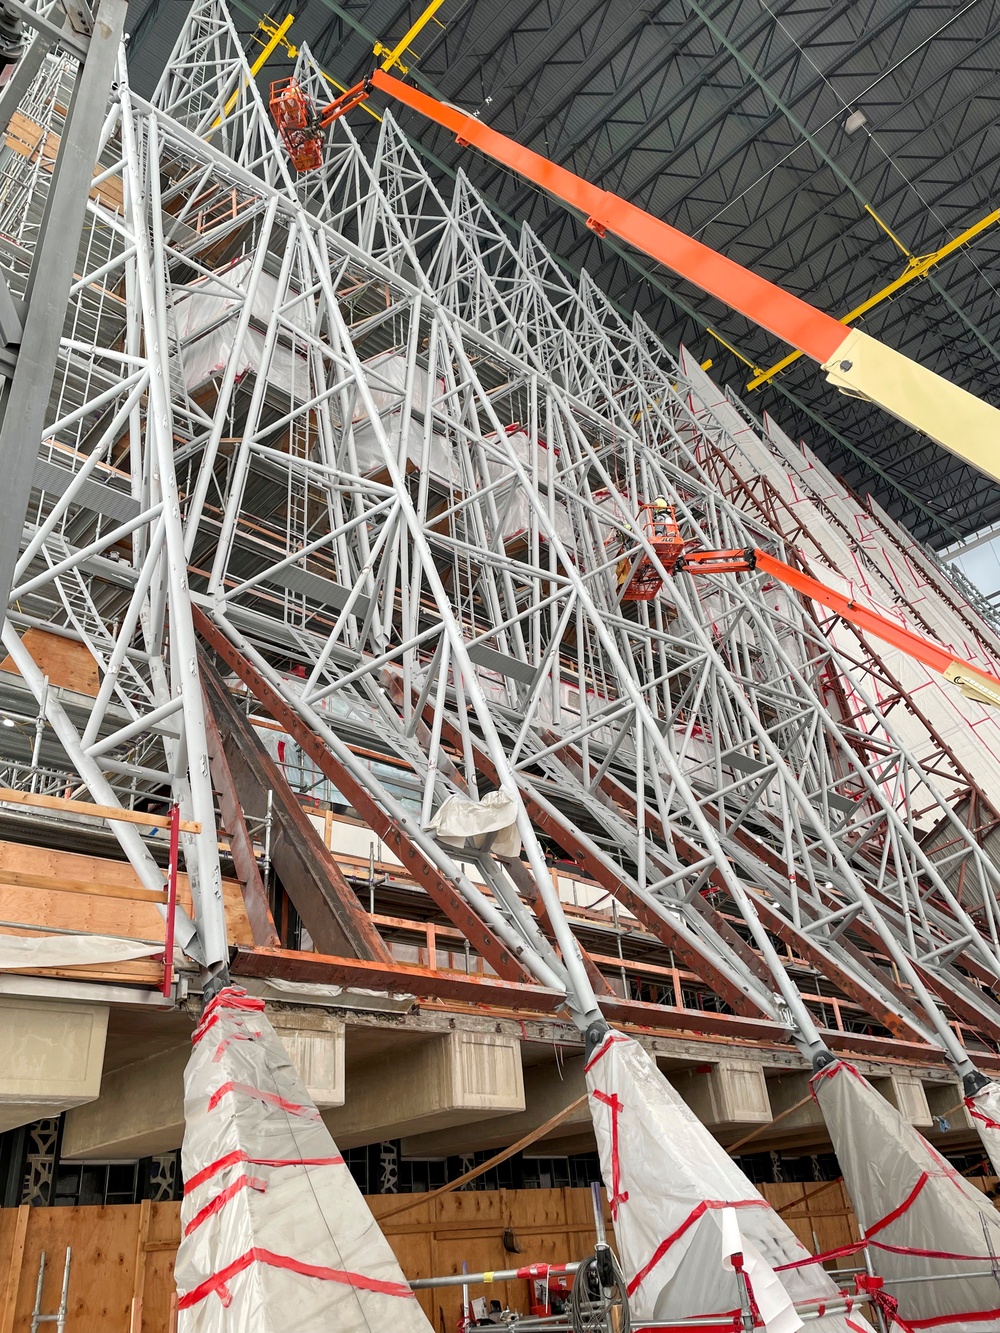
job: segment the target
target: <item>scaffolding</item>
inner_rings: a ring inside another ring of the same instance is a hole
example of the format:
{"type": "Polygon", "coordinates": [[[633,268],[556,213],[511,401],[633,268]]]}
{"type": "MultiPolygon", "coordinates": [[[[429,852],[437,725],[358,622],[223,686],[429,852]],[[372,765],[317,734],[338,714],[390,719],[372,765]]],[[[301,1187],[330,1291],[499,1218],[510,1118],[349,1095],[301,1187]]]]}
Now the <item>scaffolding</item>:
{"type": "MultiPolygon", "coordinates": [[[[651,1020],[653,1008],[616,995],[569,925],[546,856],[553,846],[681,958],[749,1037],[790,1038],[820,1068],[844,1046],[879,1056],[907,1044],[944,1053],[974,1100],[1000,1039],[999,728],[982,704],[965,698],[759,572],[672,578],[644,514],[660,500],[705,549],[761,548],[879,604],[996,673],[1000,640],[935,564],[882,514],[848,498],[812,457],[716,388],[686,355],[674,359],[639,319],[629,326],[585,274],[571,282],[526,227],[514,241],[460,172],[445,199],[389,112],[368,154],[343,118],[329,130],[320,169],[296,180],[222,0],[196,0],[152,100],[132,91],[123,53],[104,118],[3,633],[3,647],[37,702],[39,742],[29,762],[4,760],[3,786],[34,794],[89,794],[171,924],[178,949],[221,983],[228,958],[212,775],[217,757],[200,687],[218,679],[205,648],[392,851],[501,980],[544,988],[564,1000],[580,1030],[601,1033],[609,1019],[651,1020]],[[88,650],[97,681],[90,704],[69,709],[31,653],[30,629],[60,633],[88,650]],[[170,806],[194,906],[186,915],[128,813],[152,799],[170,806]],[[835,1031],[795,978],[803,959],[826,989],[860,1006],[864,1030],[835,1031]],[[650,596],[628,597],[639,569],[657,574],[650,596]],[[406,767],[408,784],[394,784],[388,762],[406,767]]],[[[61,133],[79,60],[47,53],[0,147],[0,262],[15,296],[41,244],[53,174],[44,146],[61,133]]],[[[302,46],[294,77],[317,103],[325,100],[325,76],[302,46]]],[[[361,932],[358,958],[382,957],[361,932]]]]}

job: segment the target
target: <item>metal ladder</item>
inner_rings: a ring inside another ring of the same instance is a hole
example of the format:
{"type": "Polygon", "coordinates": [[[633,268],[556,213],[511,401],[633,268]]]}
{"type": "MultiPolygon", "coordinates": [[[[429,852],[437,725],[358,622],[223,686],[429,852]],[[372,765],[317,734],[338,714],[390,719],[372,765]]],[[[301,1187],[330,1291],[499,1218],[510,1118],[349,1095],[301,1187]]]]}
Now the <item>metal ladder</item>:
{"type": "Polygon", "coordinates": [[[40,1258],[35,1301],[31,1321],[31,1333],[37,1333],[41,1324],[54,1321],[58,1333],[64,1333],[67,1315],[72,1251],[69,1245],[66,1249],[59,1307],[55,1314],[41,1314],[42,1297],[46,1263],[46,1252],[42,1252],[40,1258]]]}

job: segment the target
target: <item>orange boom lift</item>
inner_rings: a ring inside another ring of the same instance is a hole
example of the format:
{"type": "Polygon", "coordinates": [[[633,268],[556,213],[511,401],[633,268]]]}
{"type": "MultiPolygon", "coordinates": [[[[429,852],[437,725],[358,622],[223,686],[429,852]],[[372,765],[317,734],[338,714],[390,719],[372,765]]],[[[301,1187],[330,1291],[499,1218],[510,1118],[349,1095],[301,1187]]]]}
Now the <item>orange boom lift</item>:
{"type": "MultiPolygon", "coordinates": [[[[599,188],[460,111],[378,70],[318,111],[293,77],[271,84],[270,109],[297,171],[312,171],[321,165],[326,129],[377,89],[454,133],[460,146],[473,146],[584,215],[597,235],[612,233],[818,362],[828,380],[844,392],[868,399],[1000,482],[1000,411],[868,335],[841,322],[625,200],[599,188]]],[[[623,601],[650,600],[658,594],[665,574],[736,573],[760,569],[953,681],[970,697],[1000,707],[1000,679],[981,672],[940,645],[863,606],[758,549],[684,552],[686,543],[673,517],[661,503],[642,506],[647,540],[657,559],[643,555],[625,570],[623,601]]]]}
{"type": "MultiPolygon", "coordinates": [[[[316,152],[307,152],[301,144],[288,150],[304,164],[299,170],[313,170],[326,128],[377,89],[454,133],[459,144],[476,148],[585,216],[588,224],[599,236],[610,232],[786,342],[820,365],[828,381],[844,392],[873,402],[1000,482],[1000,411],[856,328],[848,328],[839,321],[618,196],[601,189],[462,112],[378,69],[318,112],[312,132],[316,152]]],[[[284,101],[291,84],[301,97],[306,97],[293,78],[271,85],[271,107],[286,144],[298,128],[283,128],[284,101]]]]}

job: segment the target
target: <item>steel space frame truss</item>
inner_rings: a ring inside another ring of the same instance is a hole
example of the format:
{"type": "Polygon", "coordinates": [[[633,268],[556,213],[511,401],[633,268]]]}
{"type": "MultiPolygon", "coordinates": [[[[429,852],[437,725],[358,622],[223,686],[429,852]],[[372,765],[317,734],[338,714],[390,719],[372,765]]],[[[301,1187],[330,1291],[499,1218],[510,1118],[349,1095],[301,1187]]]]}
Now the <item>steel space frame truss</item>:
{"type": "MultiPolygon", "coordinates": [[[[972,1067],[948,1017],[1000,1040],[1000,872],[958,812],[974,781],[928,725],[919,746],[905,741],[875,701],[873,646],[849,648],[798,599],[755,575],[669,579],[651,602],[623,601],[628,570],[657,558],[636,515],[656,495],[673,504],[689,537],[713,548],[763,546],[794,559],[764,506],[739,505],[719,482],[729,442],[726,425],[691,409],[680,369],[640,322],[627,327],[586,275],[572,286],[526,227],[515,246],[462,175],[444,200],[388,113],[373,157],[362,152],[346,120],[331,130],[324,169],[294,181],[222,0],[197,0],[152,102],[132,94],[123,56],[101,141],[3,640],[66,755],[51,784],[79,783],[104,805],[167,793],[203,831],[183,837],[197,919],[181,922],[180,944],[207,966],[227,958],[216,830],[198,663],[196,620],[270,703],[311,737],[321,769],[397,846],[456,921],[479,923],[503,970],[564,992],[581,1028],[609,1003],[557,900],[545,850],[558,846],[700,971],[733,1011],[785,1027],[813,1055],[827,1043],[779,955],[775,935],[866,1009],[879,1032],[941,1046],[963,1074],[972,1067]],[[101,684],[84,726],[70,720],[18,632],[33,625],[53,625],[88,648],[101,684]],[[444,843],[431,824],[447,796],[479,801],[495,789],[509,800],[524,859],[444,843]],[[413,792],[404,797],[349,743],[359,738],[409,767],[413,792]]],[[[43,162],[0,147],[0,257],[13,288],[35,249],[49,180],[43,162]]],[[[47,57],[21,109],[41,133],[58,131],[73,59],[47,57]]],[[[130,826],[115,824],[124,851],[150,888],[163,877],[130,826]]],[[[318,102],[328,98],[323,77],[303,47],[297,76],[318,102]]]]}

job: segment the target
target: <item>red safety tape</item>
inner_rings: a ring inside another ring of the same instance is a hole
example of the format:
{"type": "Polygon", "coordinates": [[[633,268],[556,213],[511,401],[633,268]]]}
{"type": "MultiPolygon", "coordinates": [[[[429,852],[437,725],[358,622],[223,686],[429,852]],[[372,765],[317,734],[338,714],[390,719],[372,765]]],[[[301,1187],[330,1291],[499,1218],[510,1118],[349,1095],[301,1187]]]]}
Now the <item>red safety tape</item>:
{"type": "Polygon", "coordinates": [[[232,1042],[252,1041],[263,1036],[262,1032],[258,1030],[245,1033],[234,1033],[222,1039],[219,1043],[213,1056],[213,1063],[218,1063],[228,1047],[232,1042]]]}
{"type": "Polygon", "coordinates": [[[296,1166],[344,1165],[344,1159],[341,1155],[318,1158],[270,1159],[251,1158],[244,1150],[234,1150],[206,1166],[190,1178],[184,1185],[184,1195],[187,1195],[230,1165],[244,1164],[277,1168],[296,1166]]]}
{"type": "Polygon", "coordinates": [[[884,1277],[863,1273],[855,1274],[855,1284],[858,1292],[867,1294],[871,1299],[873,1306],[884,1315],[887,1327],[891,1327],[894,1322],[906,1331],[907,1325],[898,1317],[898,1299],[884,1290],[884,1277]]]}
{"type": "Polygon", "coordinates": [[[304,1263],[289,1256],[280,1255],[265,1249],[254,1247],[178,1299],[177,1309],[189,1309],[213,1293],[218,1295],[224,1307],[228,1307],[233,1299],[226,1283],[256,1262],[320,1280],[337,1282],[354,1288],[399,1297],[415,1298],[415,1294],[406,1283],[391,1282],[348,1271],[304,1263]]]}
{"type": "Polygon", "coordinates": [[[206,1031],[218,1021],[220,1010],[260,1012],[265,1011],[265,1003],[262,999],[248,995],[241,987],[226,987],[205,1006],[199,1023],[192,1037],[193,1043],[199,1041],[206,1031]]]}
{"type": "Polygon", "coordinates": [[[824,1066],[809,1079],[809,1084],[814,1100],[818,1100],[815,1085],[820,1078],[833,1078],[842,1071],[848,1072],[860,1081],[865,1082],[864,1078],[856,1068],[845,1060],[837,1059],[834,1063],[824,1066]]]}
{"type": "Polygon", "coordinates": [[[198,1044],[211,1028],[219,1022],[220,1018],[218,1014],[214,1014],[206,1019],[204,1017],[192,1034],[192,1045],[198,1044]]]}
{"type": "Polygon", "coordinates": [[[516,1272],[517,1279],[545,1278],[553,1274],[565,1273],[568,1265],[564,1264],[536,1263],[519,1268],[516,1272]]]}
{"type": "Polygon", "coordinates": [[[920,1175],[910,1193],[903,1202],[877,1222],[865,1228],[868,1240],[903,1215],[912,1205],[931,1177],[925,1170],[920,1175]]]}
{"type": "Polygon", "coordinates": [[[730,1207],[737,1208],[757,1207],[770,1209],[771,1205],[762,1199],[729,1201],[723,1200],[704,1200],[697,1205],[677,1229],[661,1242],[650,1259],[643,1268],[639,1270],[627,1286],[627,1294],[631,1296],[669,1249],[696,1221],[708,1211],[730,1207]]]}
{"type": "Polygon", "coordinates": [[[865,1241],[860,1241],[845,1245],[817,1255],[808,1255],[801,1259],[780,1265],[772,1266],[775,1272],[779,1272],[825,1262],[832,1259],[852,1255],[865,1248],[865,1241]]]}
{"type": "Polygon", "coordinates": [[[994,1256],[988,1255],[971,1255],[911,1247],[900,1246],[878,1241],[870,1241],[872,1247],[892,1253],[922,1257],[952,1260],[960,1262],[966,1262],[987,1263],[991,1262],[994,1256]]]}
{"type": "Polygon", "coordinates": [[[267,1092],[249,1085],[228,1080],[212,1093],[207,1106],[208,1111],[214,1110],[226,1093],[238,1093],[285,1111],[290,1114],[298,1115],[317,1120],[321,1118],[318,1111],[289,1101],[277,1094],[267,1092]]]}
{"type": "Polygon", "coordinates": [[[965,1105],[971,1116],[979,1120],[990,1129],[1000,1130],[1000,1123],[990,1117],[976,1107],[974,1098],[968,1096],[965,1100],[965,1105]]]}
{"type": "Polygon", "coordinates": [[[188,1236],[211,1217],[218,1212],[233,1198],[244,1189],[252,1189],[262,1193],[266,1192],[266,1183],[258,1178],[243,1174],[218,1194],[195,1215],[185,1226],[183,1235],[188,1236]]]}
{"type": "Polygon", "coordinates": [[[595,1099],[608,1106],[611,1111],[611,1151],[612,1189],[609,1204],[612,1220],[616,1222],[620,1203],[628,1201],[629,1193],[620,1189],[620,1164],[618,1138],[618,1118],[623,1109],[623,1104],[617,1094],[609,1094],[595,1089],[593,1095],[595,1099]]]}
{"type": "Polygon", "coordinates": [[[611,1032],[604,1040],[584,1067],[584,1074],[588,1073],[595,1064],[605,1055],[612,1045],[618,1042],[626,1042],[632,1039],[622,1034],[611,1032]]]}
{"type": "Polygon", "coordinates": [[[1000,1307],[989,1310],[974,1312],[965,1312],[955,1315],[944,1315],[923,1319],[909,1320],[909,1328],[915,1329],[939,1327],[952,1323],[959,1324],[970,1322],[981,1322],[986,1320],[1000,1318],[1000,1307]]]}

